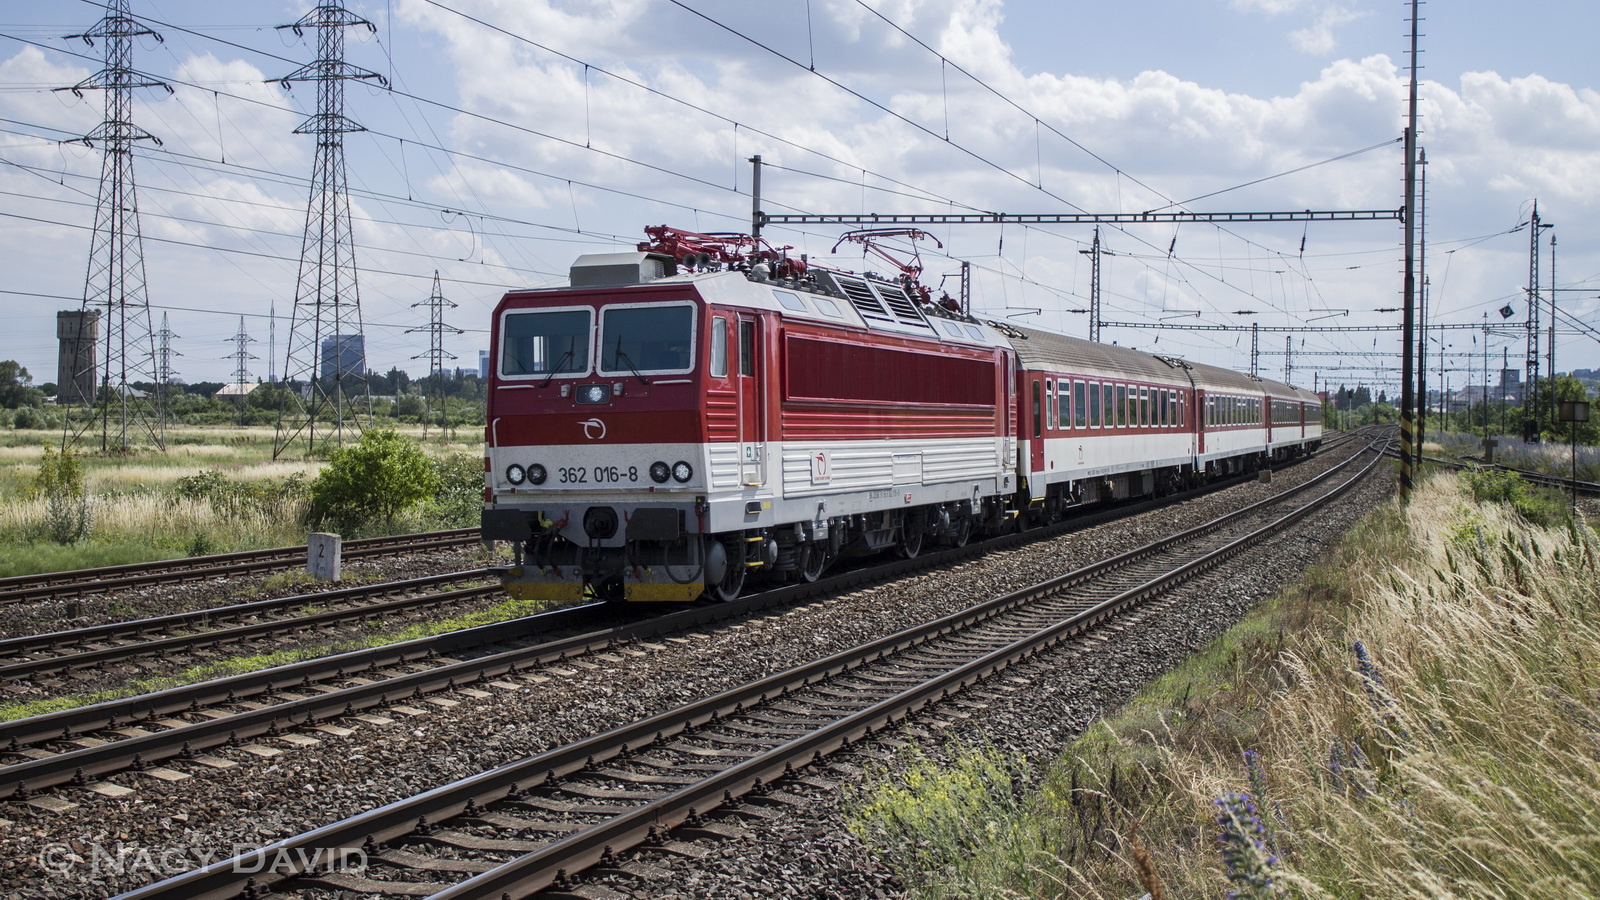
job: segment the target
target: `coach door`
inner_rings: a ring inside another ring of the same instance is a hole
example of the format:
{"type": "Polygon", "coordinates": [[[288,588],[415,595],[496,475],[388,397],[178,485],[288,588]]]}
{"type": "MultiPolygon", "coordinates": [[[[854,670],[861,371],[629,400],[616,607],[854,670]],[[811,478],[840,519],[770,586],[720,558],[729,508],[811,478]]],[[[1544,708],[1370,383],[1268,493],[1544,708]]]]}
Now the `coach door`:
{"type": "Polygon", "coordinates": [[[740,456],[740,480],[742,485],[755,486],[764,484],[766,449],[765,437],[766,419],[761,330],[761,321],[758,317],[741,315],[737,322],[738,340],[737,388],[740,456]]]}
{"type": "Polygon", "coordinates": [[[1032,432],[1030,442],[1030,473],[1041,473],[1037,484],[1030,482],[1029,487],[1035,497],[1043,496],[1044,487],[1042,474],[1045,467],[1045,440],[1049,422],[1050,408],[1050,397],[1048,388],[1042,379],[1034,379],[1031,385],[1031,408],[1030,423],[1032,432]]]}

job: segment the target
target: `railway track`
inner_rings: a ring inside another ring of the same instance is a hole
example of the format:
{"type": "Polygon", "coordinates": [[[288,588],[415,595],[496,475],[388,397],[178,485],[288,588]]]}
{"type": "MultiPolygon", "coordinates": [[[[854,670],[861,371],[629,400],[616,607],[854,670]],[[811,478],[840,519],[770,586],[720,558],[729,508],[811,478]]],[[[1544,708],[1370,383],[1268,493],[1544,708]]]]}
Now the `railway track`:
{"type": "MultiPolygon", "coordinates": [[[[295,568],[305,565],[307,550],[303,547],[285,547],[152,562],[0,578],[0,604],[4,604],[102,592],[140,586],[174,583],[295,568]]],[[[479,529],[471,528],[374,538],[357,539],[342,542],[342,557],[348,560],[463,547],[479,543],[479,529]]]]}
{"type": "MultiPolygon", "coordinates": [[[[66,784],[82,785],[125,768],[144,769],[169,759],[193,759],[216,747],[237,747],[294,729],[316,728],[336,718],[413,702],[451,689],[633,641],[651,639],[900,576],[1156,509],[1195,496],[1191,494],[1109,509],[1054,525],[953,549],[753,595],[733,603],[704,606],[662,616],[654,610],[587,605],[425,638],[330,656],[0,724],[0,797],[26,798],[43,789],[66,784]]],[[[1208,487],[1217,491],[1242,479],[1208,487]]]]}
{"type": "Polygon", "coordinates": [[[320,634],[335,626],[433,609],[501,594],[499,583],[487,569],[477,569],[270,599],[57,632],[0,639],[0,683],[31,681],[44,689],[63,687],[74,672],[153,657],[183,665],[191,665],[207,655],[216,656],[226,647],[236,652],[261,652],[260,639],[302,630],[320,634]],[[436,589],[469,582],[483,583],[442,592],[436,589]],[[307,607],[323,607],[318,611],[294,615],[307,607]]]}
{"type": "Polygon", "coordinates": [[[1486,463],[1481,460],[1468,457],[1464,459],[1449,459],[1428,456],[1423,459],[1430,463],[1459,470],[1487,468],[1516,474],[1524,480],[1541,487],[1563,492],[1570,492],[1576,487],[1577,492],[1585,496],[1600,496],[1600,483],[1578,480],[1574,486],[1574,479],[1493,463],[1486,463]]]}
{"type": "Polygon", "coordinates": [[[964,691],[1045,650],[1079,639],[1120,612],[1202,573],[1293,523],[1372,472],[1382,455],[1374,454],[1362,467],[1351,462],[1293,489],[1219,519],[1029,588],[990,599],[971,608],[557,749],[491,770],[122,895],[122,899],[235,897],[342,894],[455,898],[520,897],[554,887],[557,896],[598,898],[616,894],[598,886],[575,887],[571,876],[589,868],[630,880],[644,896],[659,873],[641,856],[625,857],[632,848],[696,855],[680,838],[732,834],[768,815],[763,808],[784,801],[780,785],[832,753],[917,716],[950,715],[964,691]],[[1314,499],[1290,507],[1292,499],[1308,492],[1314,499]]]}

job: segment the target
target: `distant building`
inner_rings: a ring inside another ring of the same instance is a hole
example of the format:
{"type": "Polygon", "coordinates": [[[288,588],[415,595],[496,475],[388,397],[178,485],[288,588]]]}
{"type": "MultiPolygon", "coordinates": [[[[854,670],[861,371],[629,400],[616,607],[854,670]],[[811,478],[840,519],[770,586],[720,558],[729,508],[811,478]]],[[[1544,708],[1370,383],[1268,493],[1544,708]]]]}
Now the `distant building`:
{"type": "Polygon", "coordinates": [[[321,344],[318,374],[318,379],[325,382],[342,381],[352,381],[364,378],[366,363],[364,352],[364,334],[336,335],[324,339],[321,344]]]}
{"type": "Polygon", "coordinates": [[[1505,368],[1500,371],[1499,396],[1496,400],[1520,405],[1524,399],[1524,387],[1522,381],[1522,373],[1519,369],[1505,368]]]}
{"type": "Polygon", "coordinates": [[[489,376],[489,351],[485,349],[478,350],[478,370],[479,378],[483,380],[487,380],[489,376]]]}
{"type": "Polygon", "coordinates": [[[57,403],[92,403],[96,396],[98,361],[97,354],[100,314],[99,310],[57,311],[58,342],[57,403]]]}

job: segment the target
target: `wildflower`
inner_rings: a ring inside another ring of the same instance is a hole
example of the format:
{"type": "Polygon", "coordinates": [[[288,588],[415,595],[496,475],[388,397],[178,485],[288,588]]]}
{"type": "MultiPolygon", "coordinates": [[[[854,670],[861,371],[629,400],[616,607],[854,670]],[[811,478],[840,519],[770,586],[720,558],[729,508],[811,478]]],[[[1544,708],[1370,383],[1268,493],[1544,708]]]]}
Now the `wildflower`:
{"type": "Polygon", "coordinates": [[[1399,721],[1397,705],[1393,697],[1388,691],[1381,671],[1368,653],[1362,641],[1356,640],[1352,646],[1358,663],[1357,667],[1372,708],[1381,714],[1383,721],[1391,730],[1393,734],[1403,740],[1409,738],[1408,730],[1399,721]]]}
{"type": "MultiPolygon", "coordinates": [[[[1247,750],[1243,753],[1249,785],[1249,796],[1253,797],[1257,802],[1265,804],[1267,796],[1264,771],[1261,766],[1258,753],[1253,750],[1247,750]]],[[[1273,812],[1263,817],[1264,836],[1268,849],[1274,854],[1278,853],[1276,829],[1276,820],[1279,816],[1276,803],[1273,803],[1273,812]]]]}
{"type": "Polygon", "coordinates": [[[1277,897],[1278,893],[1273,877],[1279,858],[1269,850],[1266,843],[1267,832],[1259,817],[1255,804],[1248,793],[1227,793],[1213,802],[1219,810],[1216,821],[1221,830],[1219,837],[1225,872],[1230,881],[1237,889],[1228,893],[1228,897],[1246,900],[1277,897]]]}
{"type": "Polygon", "coordinates": [[[1372,792],[1373,786],[1367,758],[1358,743],[1351,741],[1347,742],[1343,737],[1335,737],[1330,747],[1328,767],[1333,785],[1337,789],[1348,789],[1357,796],[1364,796],[1372,792]]]}
{"type": "Polygon", "coordinates": [[[1387,697],[1384,680],[1380,669],[1371,658],[1362,641],[1358,639],[1354,643],[1354,652],[1358,661],[1358,669],[1368,693],[1376,707],[1380,701],[1387,701],[1387,697]]]}

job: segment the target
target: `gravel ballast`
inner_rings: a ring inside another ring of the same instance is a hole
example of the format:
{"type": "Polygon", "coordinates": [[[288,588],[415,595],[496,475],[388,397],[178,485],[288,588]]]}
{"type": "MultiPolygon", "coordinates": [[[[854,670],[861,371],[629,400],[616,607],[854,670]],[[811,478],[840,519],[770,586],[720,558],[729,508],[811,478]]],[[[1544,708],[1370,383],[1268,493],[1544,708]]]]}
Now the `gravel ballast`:
{"type": "MultiPolygon", "coordinates": [[[[240,749],[219,753],[240,764],[224,771],[176,763],[193,778],[171,782],[126,772],[109,780],[137,790],[118,799],[73,789],[50,795],[77,805],[58,813],[15,802],[0,806],[0,898],[102,896],[196,866],[206,854],[232,855],[235,846],[270,842],[583,737],[966,607],[990,595],[1024,587],[1204,521],[1304,481],[1346,453],[1331,450],[1325,457],[1277,474],[1272,484],[1250,483],[1178,506],[863,590],[679,638],[564,662],[523,678],[523,688],[481,699],[457,693],[448,706],[418,701],[416,716],[391,712],[392,724],[345,721],[349,736],[312,732],[314,747],[263,740],[280,755],[261,760],[240,749]],[[94,846],[116,847],[143,849],[156,865],[95,872],[89,858],[94,846]],[[39,859],[48,846],[65,842],[86,861],[50,869],[39,859]]],[[[1193,581],[1138,614],[1138,627],[1121,627],[1087,659],[1050,653],[1007,674],[1037,681],[1004,704],[971,716],[940,738],[1001,744],[1040,759],[1051,754],[1088,724],[1230,625],[1255,603],[1291,580],[1389,490],[1387,473],[1310,518],[1297,532],[1256,547],[1239,563],[1193,581]]],[[[760,840],[723,842],[710,848],[720,863],[695,868],[651,896],[893,896],[893,881],[844,828],[836,807],[837,791],[798,785],[788,790],[814,797],[762,830],[760,840]]],[[[651,863],[670,869],[685,864],[657,857],[651,863]]]]}

